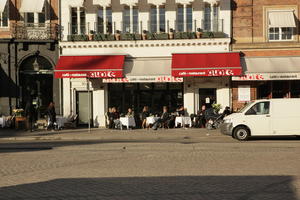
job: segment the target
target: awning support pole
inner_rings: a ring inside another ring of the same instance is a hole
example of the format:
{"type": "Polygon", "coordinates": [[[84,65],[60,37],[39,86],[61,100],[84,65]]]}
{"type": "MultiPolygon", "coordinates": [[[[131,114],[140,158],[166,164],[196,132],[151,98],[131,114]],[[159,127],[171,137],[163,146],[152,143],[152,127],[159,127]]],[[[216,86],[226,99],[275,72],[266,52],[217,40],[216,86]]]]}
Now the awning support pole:
{"type": "Polygon", "coordinates": [[[90,83],[89,85],[90,80],[89,82],[89,77],[87,77],[87,83],[88,97],[88,130],[90,134],[91,130],[91,119],[90,112],[91,106],[90,103],[91,105],[90,100],[90,85],[89,87],[90,83]]]}

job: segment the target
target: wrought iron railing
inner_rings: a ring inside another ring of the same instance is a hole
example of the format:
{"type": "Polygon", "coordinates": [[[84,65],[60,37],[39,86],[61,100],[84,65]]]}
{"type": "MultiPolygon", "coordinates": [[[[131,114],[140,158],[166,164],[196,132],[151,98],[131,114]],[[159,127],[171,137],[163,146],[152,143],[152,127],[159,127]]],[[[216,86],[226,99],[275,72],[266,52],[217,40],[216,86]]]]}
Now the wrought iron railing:
{"type": "Polygon", "coordinates": [[[14,38],[18,39],[31,40],[59,40],[60,38],[60,30],[58,24],[54,23],[28,23],[20,22],[12,25],[12,33],[14,38]]]}
{"type": "Polygon", "coordinates": [[[147,38],[147,40],[183,39],[208,38],[214,37],[217,38],[226,38],[227,34],[224,33],[223,24],[223,20],[194,20],[193,22],[185,23],[180,22],[176,21],[170,21],[168,20],[159,26],[148,21],[141,21],[133,26],[131,26],[122,22],[117,22],[107,23],[104,27],[104,24],[99,23],[87,23],[83,25],[78,26],[77,24],[72,25],[68,23],[67,41],[85,41],[90,40],[101,41],[124,40],[145,40],[142,38],[147,38]],[[80,28],[80,34],[78,34],[78,28],[80,28]],[[201,32],[201,36],[199,36],[198,32],[201,32]],[[147,37],[143,37],[146,33],[147,37]],[[117,35],[120,35],[119,40],[117,35]],[[106,28],[106,31],[103,30],[106,28]]]}

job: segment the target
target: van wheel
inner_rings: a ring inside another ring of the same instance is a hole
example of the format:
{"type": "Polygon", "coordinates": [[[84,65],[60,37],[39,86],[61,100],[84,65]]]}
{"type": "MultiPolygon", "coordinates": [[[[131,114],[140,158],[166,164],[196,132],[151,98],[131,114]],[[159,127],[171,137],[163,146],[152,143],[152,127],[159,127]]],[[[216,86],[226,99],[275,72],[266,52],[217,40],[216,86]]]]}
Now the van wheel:
{"type": "Polygon", "coordinates": [[[248,140],[249,136],[250,136],[250,132],[246,127],[240,126],[241,127],[237,127],[234,131],[234,135],[233,133],[234,138],[240,141],[244,141],[248,140]]]}

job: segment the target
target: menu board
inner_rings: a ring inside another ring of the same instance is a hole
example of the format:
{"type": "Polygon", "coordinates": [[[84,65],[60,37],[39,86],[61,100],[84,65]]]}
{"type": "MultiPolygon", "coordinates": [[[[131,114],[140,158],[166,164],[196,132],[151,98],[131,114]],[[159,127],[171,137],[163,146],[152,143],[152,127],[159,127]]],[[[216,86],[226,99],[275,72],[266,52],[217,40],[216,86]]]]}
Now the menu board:
{"type": "Polygon", "coordinates": [[[251,94],[250,85],[242,85],[238,86],[238,101],[245,102],[250,101],[251,99],[251,94]]]}

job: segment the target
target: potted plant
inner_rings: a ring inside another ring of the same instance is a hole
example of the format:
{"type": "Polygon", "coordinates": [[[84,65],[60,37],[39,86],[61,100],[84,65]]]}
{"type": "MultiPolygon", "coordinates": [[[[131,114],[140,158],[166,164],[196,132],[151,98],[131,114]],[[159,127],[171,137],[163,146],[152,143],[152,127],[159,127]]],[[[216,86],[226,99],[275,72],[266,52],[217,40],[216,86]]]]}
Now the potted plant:
{"type": "Polygon", "coordinates": [[[201,28],[197,28],[196,36],[198,40],[199,39],[202,37],[202,29],[201,28]]]}
{"type": "Polygon", "coordinates": [[[169,39],[174,39],[174,32],[175,32],[173,28],[171,28],[169,32],[169,39]]]}
{"type": "Polygon", "coordinates": [[[217,103],[213,104],[212,105],[213,110],[214,108],[215,113],[219,113],[219,111],[220,111],[222,107],[221,104],[215,104],[217,103]]]}
{"type": "Polygon", "coordinates": [[[145,30],[143,30],[142,34],[142,38],[143,40],[147,40],[147,31],[145,30]]]}
{"type": "Polygon", "coordinates": [[[121,34],[119,30],[117,30],[115,34],[115,38],[116,40],[120,40],[121,38],[121,34]]]}
{"type": "Polygon", "coordinates": [[[88,36],[89,41],[90,41],[94,40],[94,36],[95,32],[96,31],[90,30],[90,32],[88,36]]]}

